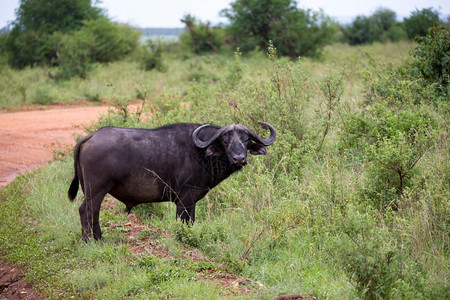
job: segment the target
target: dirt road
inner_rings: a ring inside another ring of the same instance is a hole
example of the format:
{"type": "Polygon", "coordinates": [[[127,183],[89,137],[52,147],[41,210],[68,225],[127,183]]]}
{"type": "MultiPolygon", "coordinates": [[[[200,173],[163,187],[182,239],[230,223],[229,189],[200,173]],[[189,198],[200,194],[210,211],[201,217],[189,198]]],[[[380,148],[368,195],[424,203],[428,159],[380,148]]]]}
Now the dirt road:
{"type": "Polygon", "coordinates": [[[61,147],[65,145],[73,146],[75,143],[74,136],[78,133],[83,133],[83,129],[78,126],[84,124],[89,124],[97,119],[98,115],[107,111],[107,106],[98,106],[96,107],[62,108],[8,113],[0,113],[0,187],[4,186],[11,182],[18,174],[30,171],[44,165],[53,158],[53,150],[61,147]]]}

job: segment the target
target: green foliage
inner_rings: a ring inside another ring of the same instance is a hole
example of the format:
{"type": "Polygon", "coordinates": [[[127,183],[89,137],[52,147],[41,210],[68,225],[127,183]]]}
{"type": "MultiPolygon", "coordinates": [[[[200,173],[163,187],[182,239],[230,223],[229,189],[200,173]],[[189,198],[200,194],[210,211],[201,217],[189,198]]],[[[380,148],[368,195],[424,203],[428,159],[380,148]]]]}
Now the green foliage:
{"type": "Polygon", "coordinates": [[[106,63],[122,59],[133,51],[138,46],[139,40],[139,34],[130,27],[125,25],[121,25],[114,23],[105,18],[97,19],[84,22],[84,26],[79,30],[63,35],[60,41],[60,46],[57,53],[58,59],[57,61],[60,67],[57,78],[67,79],[73,76],[78,76],[82,78],[86,78],[87,74],[92,68],[92,63],[106,63]]]}
{"type": "Polygon", "coordinates": [[[381,42],[390,41],[398,41],[404,38],[405,36],[404,32],[400,25],[396,20],[396,13],[388,9],[380,8],[369,17],[363,16],[357,16],[355,20],[349,25],[342,27],[342,31],[344,35],[344,41],[345,41],[352,45],[356,45],[376,42],[377,41],[381,42]]]}
{"type": "MultiPolygon", "coordinates": [[[[307,76],[302,68],[301,63],[286,62],[278,59],[275,47],[271,44],[268,49],[269,63],[265,80],[248,79],[233,89],[229,89],[225,83],[223,93],[218,95],[218,102],[216,106],[226,104],[226,113],[215,110],[214,113],[218,121],[222,123],[243,123],[261,132],[258,122],[263,120],[272,124],[277,124],[277,130],[279,134],[279,142],[275,146],[279,151],[273,152],[273,156],[265,162],[271,166],[300,171],[303,154],[310,149],[311,129],[313,125],[307,117],[299,118],[311,97],[311,87],[307,81],[307,76]]],[[[205,117],[212,118],[211,115],[205,117]]]]}
{"type": "Polygon", "coordinates": [[[441,95],[447,98],[450,94],[450,25],[443,25],[431,28],[429,32],[426,36],[418,38],[419,46],[411,52],[415,60],[410,65],[409,72],[411,72],[413,76],[419,76],[425,80],[429,84],[437,84],[437,88],[441,95]]]}
{"type": "Polygon", "coordinates": [[[88,73],[92,68],[92,57],[91,53],[95,38],[92,33],[80,30],[63,36],[61,40],[61,45],[58,54],[58,62],[59,68],[56,77],[60,79],[68,79],[75,76],[85,79],[88,73]]]}
{"type": "Polygon", "coordinates": [[[22,31],[28,31],[30,30],[50,34],[56,31],[67,32],[81,28],[83,20],[98,19],[101,15],[101,11],[99,8],[92,6],[92,0],[81,0],[77,1],[67,0],[21,0],[19,8],[16,13],[18,17],[14,23],[14,28],[18,28],[22,31]]]}
{"type": "Polygon", "coordinates": [[[223,10],[222,14],[229,19],[230,24],[226,29],[232,42],[244,52],[248,52],[258,47],[261,49],[267,49],[271,40],[276,47],[280,55],[295,58],[302,56],[307,56],[314,57],[319,56],[323,47],[330,42],[334,34],[334,29],[331,25],[331,20],[321,12],[314,12],[310,10],[304,10],[298,9],[296,1],[290,0],[267,0],[263,1],[245,0],[238,0],[231,3],[231,8],[223,10]]]}
{"type": "Polygon", "coordinates": [[[356,284],[361,296],[367,299],[385,299],[400,291],[408,298],[424,298],[424,288],[423,273],[420,265],[411,258],[409,258],[404,244],[392,237],[391,232],[382,224],[378,224],[375,212],[371,211],[369,206],[366,212],[361,212],[350,206],[343,220],[342,227],[343,235],[339,236],[337,240],[336,256],[342,265],[345,271],[348,275],[356,284]]]}
{"type": "Polygon", "coordinates": [[[162,47],[160,43],[156,44],[150,40],[149,40],[146,47],[143,47],[142,51],[141,64],[142,68],[146,71],[149,71],[155,69],[161,72],[162,72],[166,71],[167,67],[164,63],[162,57],[163,48],[162,47]]]}
{"type": "Polygon", "coordinates": [[[5,47],[8,54],[10,67],[21,69],[27,66],[30,66],[46,64],[50,64],[52,57],[55,57],[57,46],[56,40],[53,37],[57,35],[44,33],[33,30],[21,31],[20,28],[14,27],[7,37],[5,47]]]}
{"type": "Polygon", "coordinates": [[[431,27],[441,24],[439,17],[439,12],[434,9],[430,7],[431,8],[425,8],[421,10],[417,9],[411,13],[410,17],[404,19],[403,24],[408,37],[408,38],[413,39],[418,36],[425,36],[428,32],[431,27]]]}
{"type": "Polygon", "coordinates": [[[7,33],[3,32],[0,32],[0,52],[1,56],[0,61],[0,66],[6,65],[7,61],[7,56],[8,54],[6,48],[6,42],[8,37],[7,33]]]}
{"type": "Polygon", "coordinates": [[[6,45],[6,49],[10,56],[9,61],[10,65],[16,68],[22,68],[26,66],[32,66],[36,64],[50,64],[56,55],[59,40],[55,39],[54,33],[59,32],[63,33],[72,31],[82,27],[82,22],[86,20],[93,20],[101,18],[101,11],[97,8],[93,7],[90,0],[73,1],[71,0],[58,1],[38,0],[22,0],[19,8],[17,11],[17,18],[13,24],[13,28],[8,37],[6,45]]]}
{"type": "Polygon", "coordinates": [[[234,54],[234,59],[233,63],[229,63],[227,67],[227,71],[225,79],[225,83],[231,88],[233,88],[241,81],[243,74],[243,66],[241,62],[241,57],[242,53],[241,53],[239,48],[237,48],[234,54]]]}
{"type": "Polygon", "coordinates": [[[323,100],[319,109],[319,115],[321,115],[323,120],[323,128],[324,126],[323,132],[322,139],[317,149],[320,150],[330,129],[333,124],[332,119],[333,115],[340,105],[341,98],[343,94],[344,90],[343,80],[344,76],[344,70],[340,74],[335,70],[335,66],[331,66],[329,72],[319,84],[319,88],[323,96],[323,100]]]}
{"type": "Polygon", "coordinates": [[[182,44],[185,48],[189,49],[192,53],[199,54],[206,52],[214,51],[218,51],[221,47],[221,41],[223,33],[221,28],[217,27],[211,27],[210,23],[208,22],[197,21],[194,17],[188,14],[189,15],[185,15],[181,21],[186,24],[185,30],[179,37],[182,44]]]}
{"type": "Polygon", "coordinates": [[[366,102],[361,104],[361,109],[358,113],[352,112],[345,114],[341,139],[346,149],[367,161],[367,179],[366,187],[363,193],[378,209],[383,210],[390,207],[396,210],[405,203],[399,200],[405,196],[405,190],[412,189],[420,176],[417,166],[422,158],[432,149],[438,138],[438,132],[440,125],[433,106],[448,92],[448,72],[447,67],[449,47],[448,35],[448,28],[440,27],[431,30],[430,34],[420,40],[421,44],[412,52],[414,56],[412,62],[402,68],[382,73],[371,78],[369,72],[366,96],[366,102]]]}
{"type": "Polygon", "coordinates": [[[397,104],[393,107],[390,100],[383,100],[363,108],[360,113],[352,113],[345,116],[342,141],[350,149],[354,149],[367,159],[368,167],[367,187],[363,193],[367,193],[377,207],[382,210],[389,206],[396,209],[398,204],[397,197],[401,197],[405,188],[410,187],[412,183],[410,179],[414,173],[416,165],[433,144],[437,127],[437,120],[428,105],[404,104],[397,104]]]}
{"type": "Polygon", "coordinates": [[[82,34],[93,37],[92,44],[90,45],[91,51],[91,58],[93,62],[107,63],[122,59],[133,51],[139,44],[139,40],[140,34],[130,26],[112,22],[106,18],[102,18],[95,20],[89,20],[84,22],[81,30],[82,34]]]}

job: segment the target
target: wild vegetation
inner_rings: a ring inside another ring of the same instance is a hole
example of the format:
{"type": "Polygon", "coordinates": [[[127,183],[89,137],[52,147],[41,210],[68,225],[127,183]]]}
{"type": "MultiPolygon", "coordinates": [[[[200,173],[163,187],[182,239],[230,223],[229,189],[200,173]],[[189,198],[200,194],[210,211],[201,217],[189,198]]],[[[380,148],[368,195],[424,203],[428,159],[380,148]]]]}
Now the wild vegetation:
{"type": "MultiPolygon", "coordinates": [[[[293,60],[279,55],[277,45],[269,42],[267,49],[242,52],[222,48],[200,56],[185,52],[172,44],[149,44],[119,61],[112,60],[107,64],[94,63],[83,79],[77,76],[55,81],[47,75],[63,67],[38,66],[15,70],[4,63],[0,75],[0,102],[5,106],[85,99],[110,102],[111,111],[85,130],[89,132],[106,125],[149,128],[173,122],[194,122],[219,124],[243,123],[255,129],[262,119],[277,128],[277,139],[265,156],[250,157],[247,167],[221,184],[198,203],[196,222],[193,226],[186,226],[175,220],[175,206],[171,203],[141,205],[128,218],[122,204],[109,196],[99,216],[105,234],[102,242],[81,243],[78,209],[81,198],[72,203],[67,200],[67,190],[74,172],[71,153],[32,173],[21,176],[0,191],[0,252],[2,259],[23,268],[29,281],[51,299],[70,298],[219,298],[228,297],[268,299],[286,293],[311,294],[318,298],[405,299],[448,299],[450,190],[449,127],[449,26],[436,26],[416,43],[406,41],[354,46],[339,44],[325,46],[320,59],[303,58],[293,60]],[[141,59],[150,64],[163,62],[161,70],[146,68],[141,59]],[[137,111],[130,108],[130,102],[137,104],[137,111]]],[[[92,21],[92,30],[85,27],[71,34],[85,38],[104,21],[92,21]]],[[[193,30],[210,26],[192,21],[193,30]]]]}
{"type": "MultiPolygon", "coordinates": [[[[101,214],[101,223],[106,229],[104,242],[81,243],[77,208],[81,199],[72,204],[66,198],[66,191],[73,172],[71,155],[31,174],[20,177],[2,191],[0,241],[3,258],[26,269],[28,278],[51,299],[75,295],[80,298],[201,297],[241,296],[250,291],[249,298],[272,297],[282,293],[312,294],[320,298],[440,298],[448,293],[448,217],[449,208],[448,97],[436,84],[412,75],[421,57],[408,54],[410,43],[353,47],[338,44],[326,48],[323,61],[304,59],[292,62],[277,56],[275,47],[269,46],[267,56],[259,53],[243,57],[238,51],[231,61],[220,55],[165,60],[174,73],[145,72],[137,64],[122,62],[97,67],[88,83],[75,78],[65,82],[66,93],[94,93],[114,100],[115,107],[87,131],[106,125],[149,128],[168,123],[183,121],[220,124],[241,123],[257,128],[257,121],[262,120],[275,124],[279,134],[266,157],[253,157],[246,168],[222,184],[199,202],[197,223],[189,228],[174,220],[174,205],[168,203],[142,206],[135,211],[138,223],[128,220],[121,204],[110,198],[101,214]],[[139,98],[142,108],[135,112],[129,110],[128,102],[139,98]],[[120,69],[127,72],[129,83],[111,71],[120,69]],[[241,283],[222,288],[224,278],[241,283]]],[[[44,74],[44,69],[35,68],[22,71],[9,70],[11,76],[33,72],[44,74]]],[[[60,82],[47,85],[54,94],[60,82]]],[[[426,51],[424,45],[413,52],[426,51]]]]}

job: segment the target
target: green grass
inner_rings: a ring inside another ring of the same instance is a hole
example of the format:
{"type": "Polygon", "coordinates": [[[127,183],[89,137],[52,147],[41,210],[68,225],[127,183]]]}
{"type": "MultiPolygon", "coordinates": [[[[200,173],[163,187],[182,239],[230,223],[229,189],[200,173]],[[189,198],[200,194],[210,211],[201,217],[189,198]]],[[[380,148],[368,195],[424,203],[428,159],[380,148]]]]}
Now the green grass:
{"type": "MultiPolygon", "coordinates": [[[[408,97],[421,89],[403,79],[400,90],[394,83],[384,90],[383,78],[408,59],[409,42],[356,47],[336,45],[328,47],[321,62],[304,59],[294,62],[259,53],[233,59],[222,55],[168,60],[168,73],[141,72],[134,63],[122,62],[98,67],[87,81],[73,79],[64,83],[49,83],[52,89],[64,84],[67,93],[84,93],[118,100],[124,108],[137,92],[147,90],[149,118],[119,111],[103,116],[94,127],[106,125],[149,127],[180,121],[211,122],[218,124],[243,123],[255,128],[261,135],[268,134],[256,126],[261,119],[277,127],[277,141],[267,149],[269,155],[250,157],[248,166],[223,182],[198,203],[196,222],[193,226],[185,226],[175,220],[175,206],[171,203],[140,205],[133,211],[142,226],[138,227],[123,213],[124,205],[109,197],[101,211],[100,221],[105,238],[102,242],[81,243],[78,211],[81,195],[74,203],[68,202],[66,194],[73,171],[70,157],[19,178],[0,191],[0,247],[3,259],[26,269],[26,278],[50,298],[106,298],[110,299],[195,298],[233,298],[270,299],[280,294],[313,295],[319,299],[444,298],[448,295],[448,214],[449,208],[448,105],[427,99],[412,106],[408,97]],[[404,143],[422,155],[406,178],[400,197],[396,191],[396,174],[389,166],[409,160],[389,139],[396,134],[402,137],[409,133],[413,138],[404,143]],[[378,158],[394,159],[386,163],[378,158]]],[[[21,72],[39,72],[35,69],[21,72]]]]}

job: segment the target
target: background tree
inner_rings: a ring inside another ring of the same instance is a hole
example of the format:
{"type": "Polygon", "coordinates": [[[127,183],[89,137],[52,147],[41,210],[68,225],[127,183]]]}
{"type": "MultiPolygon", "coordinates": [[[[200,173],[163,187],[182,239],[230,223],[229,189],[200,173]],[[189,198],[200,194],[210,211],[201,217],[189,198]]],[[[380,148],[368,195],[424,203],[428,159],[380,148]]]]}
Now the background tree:
{"type": "Polygon", "coordinates": [[[66,32],[81,28],[83,20],[97,19],[101,17],[102,13],[99,8],[92,6],[91,0],[79,0],[75,1],[71,0],[22,0],[16,13],[17,17],[14,23],[14,28],[18,28],[22,31],[34,30],[39,32],[52,33],[56,31],[66,32]]]}
{"type": "Polygon", "coordinates": [[[424,36],[428,33],[428,29],[441,23],[438,12],[432,8],[425,8],[425,9],[413,11],[409,18],[405,18],[404,23],[405,30],[407,34],[408,38],[412,39],[418,36],[424,36]]]}
{"type": "Polygon", "coordinates": [[[396,19],[396,13],[390,9],[380,8],[369,17],[363,16],[357,16],[351,25],[341,27],[344,35],[344,40],[352,45],[367,44],[367,43],[391,41],[397,41],[405,38],[405,34],[400,24],[396,19]]]}
{"type": "Polygon", "coordinates": [[[370,17],[362,16],[357,16],[351,25],[346,26],[342,27],[342,31],[344,36],[344,40],[351,45],[357,45],[362,44],[371,43],[375,41],[379,35],[379,28],[377,27],[374,19],[370,17]]]}
{"type": "Polygon", "coordinates": [[[59,40],[57,32],[66,33],[81,28],[84,20],[95,20],[103,17],[101,10],[93,6],[90,0],[21,0],[20,5],[16,13],[17,17],[12,24],[13,28],[8,37],[5,46],[10,55],[10,65],[17,68],[23,68],[23,67],[36,64],[49,63],[55,56],[57,45],[59,40]]]}
{"type": "Polygon", "coordinates": [[[302,10],[297,8],[297,2],[292,0],[237,0],[230,4],[231,8],[223,10],[221,13],[230,20],[230,24],[226,29],[231,38],[231,41],[244,52],[252,50],[256,47],[263,49],[267,49],[269,45],[269,41],[272,41],[280,55],[287,55],[293,58],[300,56],[316,56],[320,53],[320,49],[329,41],[334,33],[334,29],[331,25],[331,20],[321,12],[313,12],[310,10],[302,10]]]}

